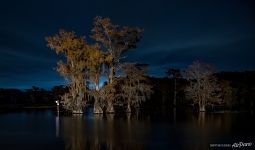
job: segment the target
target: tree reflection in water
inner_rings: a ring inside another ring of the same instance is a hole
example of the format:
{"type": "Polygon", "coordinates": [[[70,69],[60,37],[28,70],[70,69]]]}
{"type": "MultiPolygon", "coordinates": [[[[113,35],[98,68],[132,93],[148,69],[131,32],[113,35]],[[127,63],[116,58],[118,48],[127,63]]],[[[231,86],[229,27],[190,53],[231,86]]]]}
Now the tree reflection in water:
{"type": "MultiPolygon", "coordinates": [[[[173,113],[165,116],[158,114],[139,114],[139,112],[132,114],[131,113],[120,115],[110,114],[104,115],[100,114],[91,116],[83,116],[79,115],[73,116],[60,116],[59,121],[59,139],[64,140],[65,148],[69,150],[105,149],[109,150],[116,149],[162,149],[195,149],[199,150],[206,149],[210,149],[209,145],[215,143],[232,143],[234,134],[239,141],[238,135],[245,135],[249,138],[254,132],[254,128],[253,130],[254,123],[249,120],[249,116],[243,117],[247,114],[219,113],[208,113],[202,112],[195,115],[189,112],[187,113],[180,113],[173,111],[173,113]],[[246,123],[251,122],[251,124],[246,123]]],[[[57,126],[57,118],[56,120],[56,128],[57,126]]]]}
{"type": "Polygon", "coordinates": [[[127,117],[115,118],[114,114],[108,114],[104,116],[99,114],[92,117],[94,118],[86,118],[86,116],[77,115],[70,117],[61,117],[60,124],[60,136],[63,137],[65,144],[65,148],[69,150],[73,150],[96,149],[110,149],[108,150],[117,149],[145,149],[146,139],[147,134],[150,129],[149,123],[137,121],[137,115],[131,116],[131,114],[127,114],[127,117]]]}
{"type": "Polygon", "coordinates": [[[222,131],[226,131],[226,132],[231,128],[231,124],[233,124],[233,120],[236,119],[228,113],[225,114],[221,113],[213,113],[199,112],[197,115],[193,116],[196,123],[193,124],[201,128],[209,129],[207,128],[216,129],[222,129],[222,131]]]}
{"type": "Polygon", "coordinates": [[[56,137],[59,137],[59,115],[57,115],[56,118],[56,123],[55,121],[56,129],[56,137]]]}
{"type": "MultiPolygon", "coordinates": [[[[187,124],[191,126],[192,127],[186,127],[188,132],[185,134],[189,136],[186,136],[191,139],[188,144],[186,145],[191,145],[192,142],[192,147],[188,147],[188,149],[198,149],[196,150],[204,149],[208,149],[210,144],[215,143],[214,141],[218,141],[219,137],[219,135],[228,135],[231,131],[231,126],[233,123],[233,117],[227,116],[232,114],[215,113],[212,113],[200,112],[195,115],[192,116],[193,119],[192,124],[193,125],[187,124]],[[194,137],[198,138],[196,139],[198,140],[194,140],[194,137]]],[[[217,143],[224,143],[223,139],[217,143]]],[[[228,140],[227,137],[226,140],[228,140]]]]}
{"type": "Polygon", "coordinates": [[[87,144],[84,144],[86,140],[86,136],[85,131],[86,124],[83,123],[82,115],[75,115],[71,117],[62,117],[61,119],[60,126],[61,130],[60,133],[61,137],[63,137],[65,141],[65,149],[76,150],[81,150],[86,148],[85,145],[87,144]]]}

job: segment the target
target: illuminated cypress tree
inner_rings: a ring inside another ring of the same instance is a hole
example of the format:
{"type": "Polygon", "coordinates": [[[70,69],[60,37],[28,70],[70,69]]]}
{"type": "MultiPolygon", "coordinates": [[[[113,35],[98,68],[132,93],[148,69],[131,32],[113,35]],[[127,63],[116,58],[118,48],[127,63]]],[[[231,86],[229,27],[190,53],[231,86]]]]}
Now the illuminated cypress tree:
{"type": "MultiPolygon", "coordinates": [[[[137,27],[126,27],[128,26],[121,27],[117,25],[113,24],[109,18],[95,17],[94,22],[94,24],[91,37],[101,44],[101,46],[107,53],[108,51],[109,58],[107,62],[109,62],[107,64],[109,68],[108,79],[108,84],[112,84],[114,79],[115,74],[117,70],[115,70],[119,67],[121,58],[123,53],[132,48],[136,48],[137,41],[138,43],[141,38],[141,35],[143,31],[143,30],[137,27]]],[[[107,112],[114,112],[113,105],[112,101],[108,101],[107,112]]]]}
{"type": "Polygon", "coordinates": [[[87,43],[84,37],[79,37],[73,32],[67,32],[63,30],[60,30],[58,34],[46,38],[47,43],[48,47],[55,50],[57,54],[62,54],[65,56],[65,60],[62,60],[58,61],[57,66],[57,71],[67,80],[68,84],[68,93],[67,93],[62,96],[62,99],[61,104],[62,102],[64,108],[73,112],[74,113],[82,113],[82,109],[86,102],[85,95],[86,91],[85,78],[85,71],[87,64],[88,55],[91,48],[87,43]]]}
{"type": "Polygon", "coordinates": [[[199,106],[199,111],[205,111],[205,107],[211,104],[216,103],[221,101],[220,96],[221,93],[220,90],[217,79],[213,76],[214,72],[213,68],[212,66],[207,64],[201,63],[199,61],[195,61],[192,65],[190,65],[186,71],[186,77],[190,83],[189,85],[186,89],[186,94],[189,98],[193,99],[194,103],[197,103],[199,106]]]}
{"type": "Polygon", "coordinates": [[[133,106],[136,108],[138,108],[142,102],[143,102],[148,98],[149,98],[152,92],[152,86],[148,84],[148,81],[145,75],[146,75],[146,69],[139,67],[134,64],[129,63],[125,63],[122,67],[125,74],[124,78],[121,78],[120,85],[120,97],[122,97],[122,98],[127,105],[127,109],[126,112],[131,112],[131,106],[133,106]]]}

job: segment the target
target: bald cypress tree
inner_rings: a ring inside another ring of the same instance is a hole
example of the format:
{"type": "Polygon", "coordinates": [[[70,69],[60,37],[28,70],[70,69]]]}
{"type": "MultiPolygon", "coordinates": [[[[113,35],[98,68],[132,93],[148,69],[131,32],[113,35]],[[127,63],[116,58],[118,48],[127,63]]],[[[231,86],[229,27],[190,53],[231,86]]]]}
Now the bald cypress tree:
{"type": "Polygon", "coordinates": [[[101,50],[100,52],[99,48],[97,44],[96,47],[90,52],[88,64],[87,63],[88,69],[88,78],[91,84],[92,89],[90,90],[93,90],[89,92],[94,98],[94,113],[103,113],[102,104],[104,102],[104,98],[103,100],[101,96],[100,98],[100,79],[102,75],[103,71],[102,68],[105,61],[105,55],[101,50]]]}
{"type": "MultiPolygon", "coordinates": [[[[136,48],[137,42],[139,42],[140,41],[143,30],[137,27],[128,27],[126,26],[122,27],[118,25],[113,24],[109,18],[104,18],[97,16],[99,17],[95,17],[91,37],[100,44],[103,49],[107,52],[109,56],[107,61],[107,65],[109,69],[108,76],[108,84],[113,84],[114,77],[116,72],[120,65],[121,58],[123,53],[132,48],[136,48]]],[[[107,112],[113,113],[114,112],[113,105],[112,101],[108,101],[107,112]]]]}
{"type": "Polygon", "coordinates": [[[124,77],[120,79],[120,97],[125,101],[123,102],[127,104],[127,108],[126,112],[131,112],[131,106],[138,108],[142,102],[146,101],[147,98],[149,98],[152,92],[152,86],[148,84],[148,80],[145,75],[146,75],[146,70],[145,68],[141,68],[131,63],[127,63],[122,66],[123,71],[125,74],[125,76],[124,77]]]}
{"type": "Polygon", "coordinates": [[[188,85],[186,89],[186,93],[187,97],[191,98],[194,102],[195,103],[199,105],[199,111],[205,111],[205,107],[214,103],[217,103],[221,101],[220,96],[221,92],[216,77],[214,77],[214,70],[212,66],[208,64],[202,63],[198,61],[194,61],[192,65],[190,65],[186,71],[186,77],[190,84],[188,85]]]}
{"type": "Polygon", "coordinates": [[[62,102],[64,108],[73,112],[74,113],[82,113],[82,108],[85,104],[86,102],[85,95],[86,91],[85,78],[85,71],[87,64],[88,55],[91,48],[87,43],[84,37],[80,37],[78,36],[73,32],[69,32],[62,30],[60,30],[58,34],[52,36],[46,37],[47,44],[51,49],[55,50],[57,54],[62,54],[66,57],[64,58],[66,59],[58,61],[57,66],[57,70],[67,81],[68,85],[68,93],[65,93],[62,97],[62,99],[61,104],[62,102]]]}

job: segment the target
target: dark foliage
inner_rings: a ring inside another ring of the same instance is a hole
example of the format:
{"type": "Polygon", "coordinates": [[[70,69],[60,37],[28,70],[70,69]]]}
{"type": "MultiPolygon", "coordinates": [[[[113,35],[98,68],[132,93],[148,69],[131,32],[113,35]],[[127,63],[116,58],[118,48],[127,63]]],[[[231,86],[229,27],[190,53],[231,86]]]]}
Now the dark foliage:
{"type": "MultiPolygon", "coordinates": [[[[226,102],[220,105],[215,107],[221,110],[246,111],[254,110],[255,84],[255,71],[248,71],[244,72],[222,72],[215,74],[219,81],[220,82],[227,82],[233,91],[233,94],[230,98],[230,103],[226,102]]],[[[35,87],[26,90],[10,89],[0,89],[0,108],[12,108],[40,106],[56,106],[55,101],[59,99],[59,96],[64,94],[68,90],[63,86],[56,86],[50,90],[46,90],[35,87]]],[[[152,86],[153,92],[150,99],[142,103],[141,106],[142,109],[157,111],[165,110],[173,108],[174,80],[173,78],[159,78],[149,77],[148,83],[152,86]]],[[[184,91],[189,82],[182,78],[178,78],[176,83],[177,95],[176,97],[177,101],[177,108],[194,108],[191,100],[186,99],[184,91]]]]}

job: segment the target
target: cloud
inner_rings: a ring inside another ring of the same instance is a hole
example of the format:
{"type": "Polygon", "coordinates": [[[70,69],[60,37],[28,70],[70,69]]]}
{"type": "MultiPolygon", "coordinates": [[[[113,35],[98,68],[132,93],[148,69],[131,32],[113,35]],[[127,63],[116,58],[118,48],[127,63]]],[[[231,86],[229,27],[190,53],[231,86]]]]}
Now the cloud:
{"type": "Polygon", "coordinates": [[[254,56],[254,47],[255,49],[254,38],[250,35],[246,35],[234,36],[228,35],[222,36],[219,33],[218,36],[213,36],[197,38],[192,38],[189,40],[180,40],[177,42],[168,43],[168,44],[157,42],[154,46],[150,47],[144,47],[128,52],[127,56],[127,60],[138,62],[147,63],[153,68],[159,72],[160,68],[164,70],[168,67],[175,67],[184,69],[185,67],[193,61],[198,59],[205,62],[210,63],[217,65],[220,70],[237,70],[242,69],[242,70],[254,68],[255,60],[250,56],[254,56]]]}
{"type": "Polygon", "coordinates": [[[25,51],[19,51],[11,49],[5,48],[1,48],[0,46],[0,52],[1,56],[0,57],[6,61],[10,60],[11,61],[29,61],[37,63],[37,62],[42,63],[51,63],[55,60],[53,60],[47,56],[37,55],[35,51],[35,53],[30,53],[32,52],[29,53],[25,51]]]}

